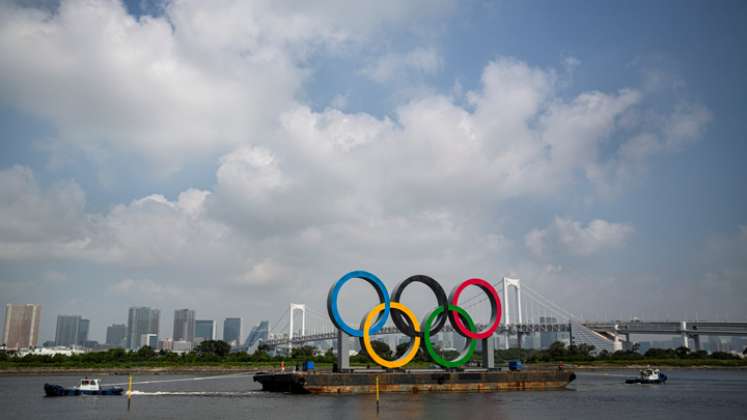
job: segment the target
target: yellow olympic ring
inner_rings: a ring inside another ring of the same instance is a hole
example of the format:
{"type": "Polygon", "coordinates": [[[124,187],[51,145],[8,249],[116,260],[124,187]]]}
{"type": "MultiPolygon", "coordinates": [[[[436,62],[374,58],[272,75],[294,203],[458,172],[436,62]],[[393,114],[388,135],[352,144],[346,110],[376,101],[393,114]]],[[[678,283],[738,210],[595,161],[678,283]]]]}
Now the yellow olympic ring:
{"type": "MultiPolygon", "coordinates": [[[[366,316],[363,327],[363,344],[369,356],[376,363],[386,368],[392,369],[402,367],[411,361],[416,355],[420,345],[420,336],[415,336],[412,342],[409,351],[399,358],[391,361],[384,359],[377,354],[373,348],[370,341],[370,335],[369,331],[375,317],[385,309],[385,304],[381,303],[372,309],[366,316]]],[[[416,333],[420,331],[420,325],[412,311],[404,305],[398,302],[390,302],[390,307],[401,311],[411,322],[416,333]]]]}

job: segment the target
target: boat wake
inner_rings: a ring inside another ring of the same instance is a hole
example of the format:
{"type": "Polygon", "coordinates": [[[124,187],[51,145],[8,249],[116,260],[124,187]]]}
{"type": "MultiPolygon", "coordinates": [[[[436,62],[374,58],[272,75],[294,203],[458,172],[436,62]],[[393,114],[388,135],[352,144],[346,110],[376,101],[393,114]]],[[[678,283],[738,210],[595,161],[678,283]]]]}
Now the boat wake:
{"type": "MultiPolygon", "coordinates": [[[[133,382],[132,385],[149,384],[165,383],[184,382],[198,381],[213,380],[221,380],[231,378],[249,377],[247,373],[240,373],[238,374],[218,375],[214,375],[202,377],[193,377],[172,379],[158,380],[141,381],[133,382]]],[[[128,385],[127,381],[122,383],[109,384],[114,386],[119,385],[128,385]]]]}
{"type": "Polygon", "coordinates": [[[152,392],[133,390],[131,393],[132,396],[194,396],[217,397],[241,397],[254,395],[261,393],[258,391],[232,392],[226,392],[218,391],[214,392],[194,391],[156,391],[152,392]]]}

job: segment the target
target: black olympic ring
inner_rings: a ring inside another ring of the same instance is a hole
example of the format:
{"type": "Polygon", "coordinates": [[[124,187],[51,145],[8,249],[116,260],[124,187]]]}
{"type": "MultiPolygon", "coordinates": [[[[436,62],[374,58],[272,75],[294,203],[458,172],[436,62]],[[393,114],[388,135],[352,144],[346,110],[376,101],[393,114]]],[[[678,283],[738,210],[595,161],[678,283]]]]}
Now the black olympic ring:
{"type": "MultiPolygon", "coordinates": [[[[438,316],[436,323],[430,331],[431,336],[437,334],[444,326],[447,319],[446,313],[448,312],[448,301],[444,290],[440,284],[433,278],[425,275],[414,275],[402,281],[395,286],[391,296],[391,301],[399,302],[402,294],[407,286],[414,282],[418,282],[427,286],[434,294],[438,303],[437,307],[443,307],[444,309],[438,316]]],[[[411,338],[417,336],[424,338],[424,331],[418,332],[414,331],[410,323],[405,321],[405,318],[400,311],[391,311],[392,321],[403,334],[411,338]]]]}

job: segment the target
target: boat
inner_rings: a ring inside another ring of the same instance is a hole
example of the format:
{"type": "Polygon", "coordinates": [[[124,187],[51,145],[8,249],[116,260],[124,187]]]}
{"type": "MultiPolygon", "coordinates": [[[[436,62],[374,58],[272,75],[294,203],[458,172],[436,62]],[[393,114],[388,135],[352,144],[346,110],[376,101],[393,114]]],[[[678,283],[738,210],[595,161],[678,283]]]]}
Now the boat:
{"type": "Polygon", "coordinates": [[[63,396],[96,395],[122,395],[123,391],[123,388],[117,387],[100,387],[100,379],[90,379],[86,377],[82,379],[79,386],[68,388],[58,385],[45,383],[44,388],[46,396],[50,397],[63,396]]]}
{"type": "Polygon", "coordinates": [[[562,389],[577,377],[572,371],[562,370],[538,370],[504,371],[490,370],[458,371],[427,370],[421,370],[372,372],[368,371],[338,372],[279,372],[273,373],[259,372],[254,377],[254,381],[261,383],[263,391],[299,394],[338,394],[345,393],[360,394],[382,392],[488,392],[518,390],[539,390],[562,389]]]}
{"type": "Polygon", "coordinates": [[[663,384],[667,382],[668,377],[658,369],[654,368],[641,369],[639,377],[635,378],[626,379],[625,384],[663,384]]]}

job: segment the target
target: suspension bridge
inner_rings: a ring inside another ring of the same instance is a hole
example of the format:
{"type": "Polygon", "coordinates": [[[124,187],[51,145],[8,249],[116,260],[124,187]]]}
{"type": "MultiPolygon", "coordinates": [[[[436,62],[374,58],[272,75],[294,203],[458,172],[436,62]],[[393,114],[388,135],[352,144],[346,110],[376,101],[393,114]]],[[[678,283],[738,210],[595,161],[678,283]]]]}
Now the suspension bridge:
{"type": "MultiPolygon", "coordinates": [[[[493,283],[501,299],[502,305],[501,323],[494,336],[495,347],[509,348],[512,342],[521,349],[527,339],[539,336],[542,341],[558,339],[558,333],[566,333],[570,344],[585,344],[594,346],[596,352],[604,350],[611,352],[623,349],[630,340],[630,334],[657,334],[682,336],[682,346],[689,347],[692,340],[696,350],[700,350],[700,336],[705,335],[732,335],[747,336],[747,322],[697,322],[689,321],[667,322],[627,321],[585,321],[575,314],[563,308],[519,279],[505,277],[493,283]]],[[[307,304],[292,303],[268,329],[265,336],[261,337],[261,342],[273,349],[290,352],[294,346],[327,343],[331,347],[333,342],[338,340],[338,332],[329,319],[325,309],[318,310],[307,304]]],[[[488,300],[483,293],[461,301],[459,305],[468,310],[488,300]]],[[[389,326],[379,330],[373,335],[403,335],[397,327],[389,326]]],[[[439,334],[454,334],[453,328],[447,323],[439,334]]],[[[486,326],[478,323],[476,328],[481,329],[486,326]]]]}

